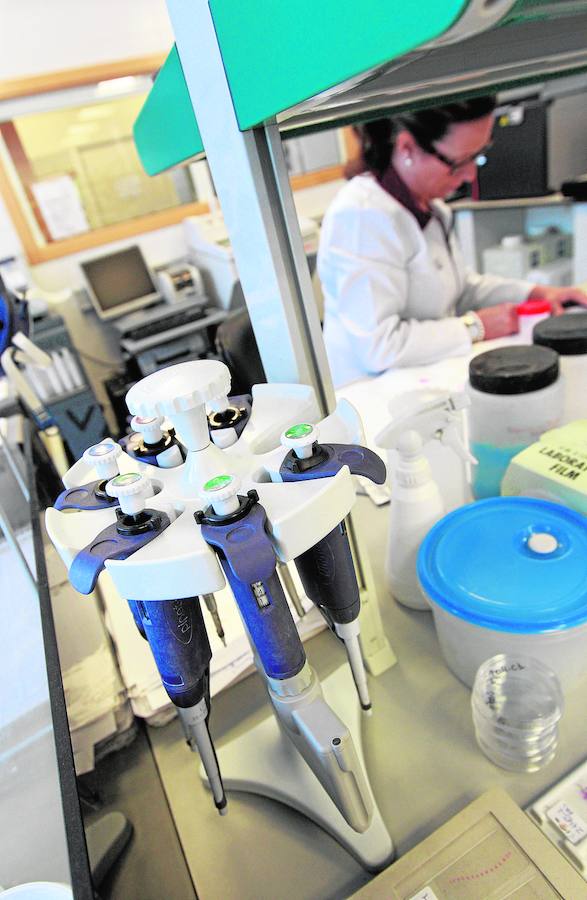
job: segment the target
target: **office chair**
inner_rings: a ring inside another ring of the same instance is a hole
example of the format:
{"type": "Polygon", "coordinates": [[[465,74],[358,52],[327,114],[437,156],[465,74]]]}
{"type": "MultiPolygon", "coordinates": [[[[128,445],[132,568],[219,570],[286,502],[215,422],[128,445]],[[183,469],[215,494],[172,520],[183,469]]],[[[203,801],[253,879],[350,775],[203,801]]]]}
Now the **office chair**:
{"type": "Polygon", "coordinates": [[[267,382],[259,352],[247,309],[245,308],[237,311],[220,324],[216,332],[215,343],[217,352],[222,361],[228,366],[232,378],[231,394],[235,395],[244,394],[249,394],[253,385],[267,382]]]}

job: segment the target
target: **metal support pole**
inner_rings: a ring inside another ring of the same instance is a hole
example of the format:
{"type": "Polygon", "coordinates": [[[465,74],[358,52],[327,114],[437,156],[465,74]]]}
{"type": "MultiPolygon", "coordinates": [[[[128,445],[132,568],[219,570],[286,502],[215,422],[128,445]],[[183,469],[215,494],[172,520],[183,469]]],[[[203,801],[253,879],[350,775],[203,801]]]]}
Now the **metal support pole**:
{"type": "Polygon", "coordinates": [[[206,152],[208,162],[227,228],[247,306],[268,381],[303,383],[313,387],[324,414],[333,411],[335,399],[309,272],[276,125],[240,132],[209,6],[207,0],[167,0],[186,82],[206,152]]]}
{"type": "Polygon", "coordinates": [[[306,344],[311,353],[311,359],[319,392],[318,396],[324,414],[332,413],[337,405],[319,317],[311,276],[300,230],[281,138],[277,124],[272,124],[265,127],[265,135],[270,155],[272,170],[278,192],[283,221],[283,228],[287,234],[292,276],[295,280],[297,301],[300,306],[306,344]]]}

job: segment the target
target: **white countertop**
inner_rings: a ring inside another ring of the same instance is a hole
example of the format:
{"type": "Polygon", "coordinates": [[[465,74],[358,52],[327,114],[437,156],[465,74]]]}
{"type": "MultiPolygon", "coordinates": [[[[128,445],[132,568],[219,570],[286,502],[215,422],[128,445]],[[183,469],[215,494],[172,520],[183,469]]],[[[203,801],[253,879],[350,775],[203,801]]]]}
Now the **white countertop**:
{"type": "MultiPolygon", "coordinates": [[[[470,692],[448,669],[441,655],[431,613],[402,608],[386,592],[383,572],[390,506],[376,507],[365,497],[358,498],[354,523],[365,538],[375,580],[379,588],[383,627],[398,658],[397,664],[377,678],[369,678],[374,716],[363,720],[363,740],[368,773],[382,816],[401,856],[491,786],[502,786],[522,808],[529,804],[587,757],[587,737],[584,726],[584,685],[566,696],[566,712],[561,723],[559,751],[548,767],[534,774],[515,774],[499,768],[487,760],[476,745],[470,708],[470,692]]],[[[279,803],[254,795],[230,792],[228,817],[219,818],[206,791],[197,777],[197,760],[187,751],[176,721],[163,729],[151,730],[151,742],[190,870],[200,899],[215,900],[219,897],[268,898],[296,896],[296,900],[342,900],[372,877],[318,826],[279,803]]],[[[382,425],[389,398],[418,387],[462,388],[467,377],[467,356],[416,369],[391,371],[349,386],[338,393],[353,403],[363,416],[369,444],[382,425]]],[[[246,731],[270,713],[260,678],[254,675],[214,699],[211,722],[218,745],[246,731]]],[[[322,678],[344,662],[342,649],[327,631],[306,644],[309,659],[322,678]]],[[[501,341],[477,345],[476,354],[505,343],[501,341]]]]}
{"type": "MultiPolygon", "coordinates": [[[[470,706],[470,692],[448,669],[441,656],[431,613],[403,609],[382,590],[380,599],[383,624],[399,662],[377,678],[369,678],[373,707],[373,717],[363,719],[363,742],[368,773],[383,818],[401,856],[483,792],[501,785],[522,808],[538,797],[587,757],[587,735],[584,725],[584,685],[566,696],[566,711],[561,722],[559,750],[553,762],[535,774],[515,774],[499,768],[486,759],[475,742],[470,706]]],[[[228,815],[220,818],[198,776],[198,759],[187,749],[177,720],[162,729],[149,729],[150,738],[169,803],[200,900],[294,897],[298,900],[343,900],[372,877],[317,825],[279,803],[251,794],[228,792],[228,815]]],[[[213,703],[211,725],[218,747],[231,738],[246,731],[270,713],[261,679],[254,675],[220,695],[213,703]]],[[[356,504],[355,524],[368,538],[369,554],[376,583],[382,586],[389,507],[377,508],[363,496],[356,504]]],[[[307,643],[308,658],[322,678],[344,662],[344,653],[336,639],[327,631],[307,643]]]]}

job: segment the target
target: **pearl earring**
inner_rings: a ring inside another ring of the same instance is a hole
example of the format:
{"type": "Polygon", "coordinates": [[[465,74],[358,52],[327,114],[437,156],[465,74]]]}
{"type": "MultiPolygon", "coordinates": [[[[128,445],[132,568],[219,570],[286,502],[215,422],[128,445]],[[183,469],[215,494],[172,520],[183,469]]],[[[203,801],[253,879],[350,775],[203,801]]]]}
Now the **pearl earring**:
{"type": "Polygon", "coordinates": [[[409,157],[405,157],[404,161],[404,165],[408,167],[410,167],[412,164],[412,159],[409,157]]]}

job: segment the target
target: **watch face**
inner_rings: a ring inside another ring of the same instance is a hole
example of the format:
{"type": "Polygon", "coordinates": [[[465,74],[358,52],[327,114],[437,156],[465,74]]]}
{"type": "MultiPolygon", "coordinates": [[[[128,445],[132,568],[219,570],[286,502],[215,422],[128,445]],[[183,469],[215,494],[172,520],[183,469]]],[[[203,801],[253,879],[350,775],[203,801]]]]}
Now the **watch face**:
{"type": "Polygon", "coordinates": [[[475,315],[467,312],[463,318],[466,326],[470,334],[472,342],[474,342],[480,338],[480,332],[479,321],[475,315]]]}

